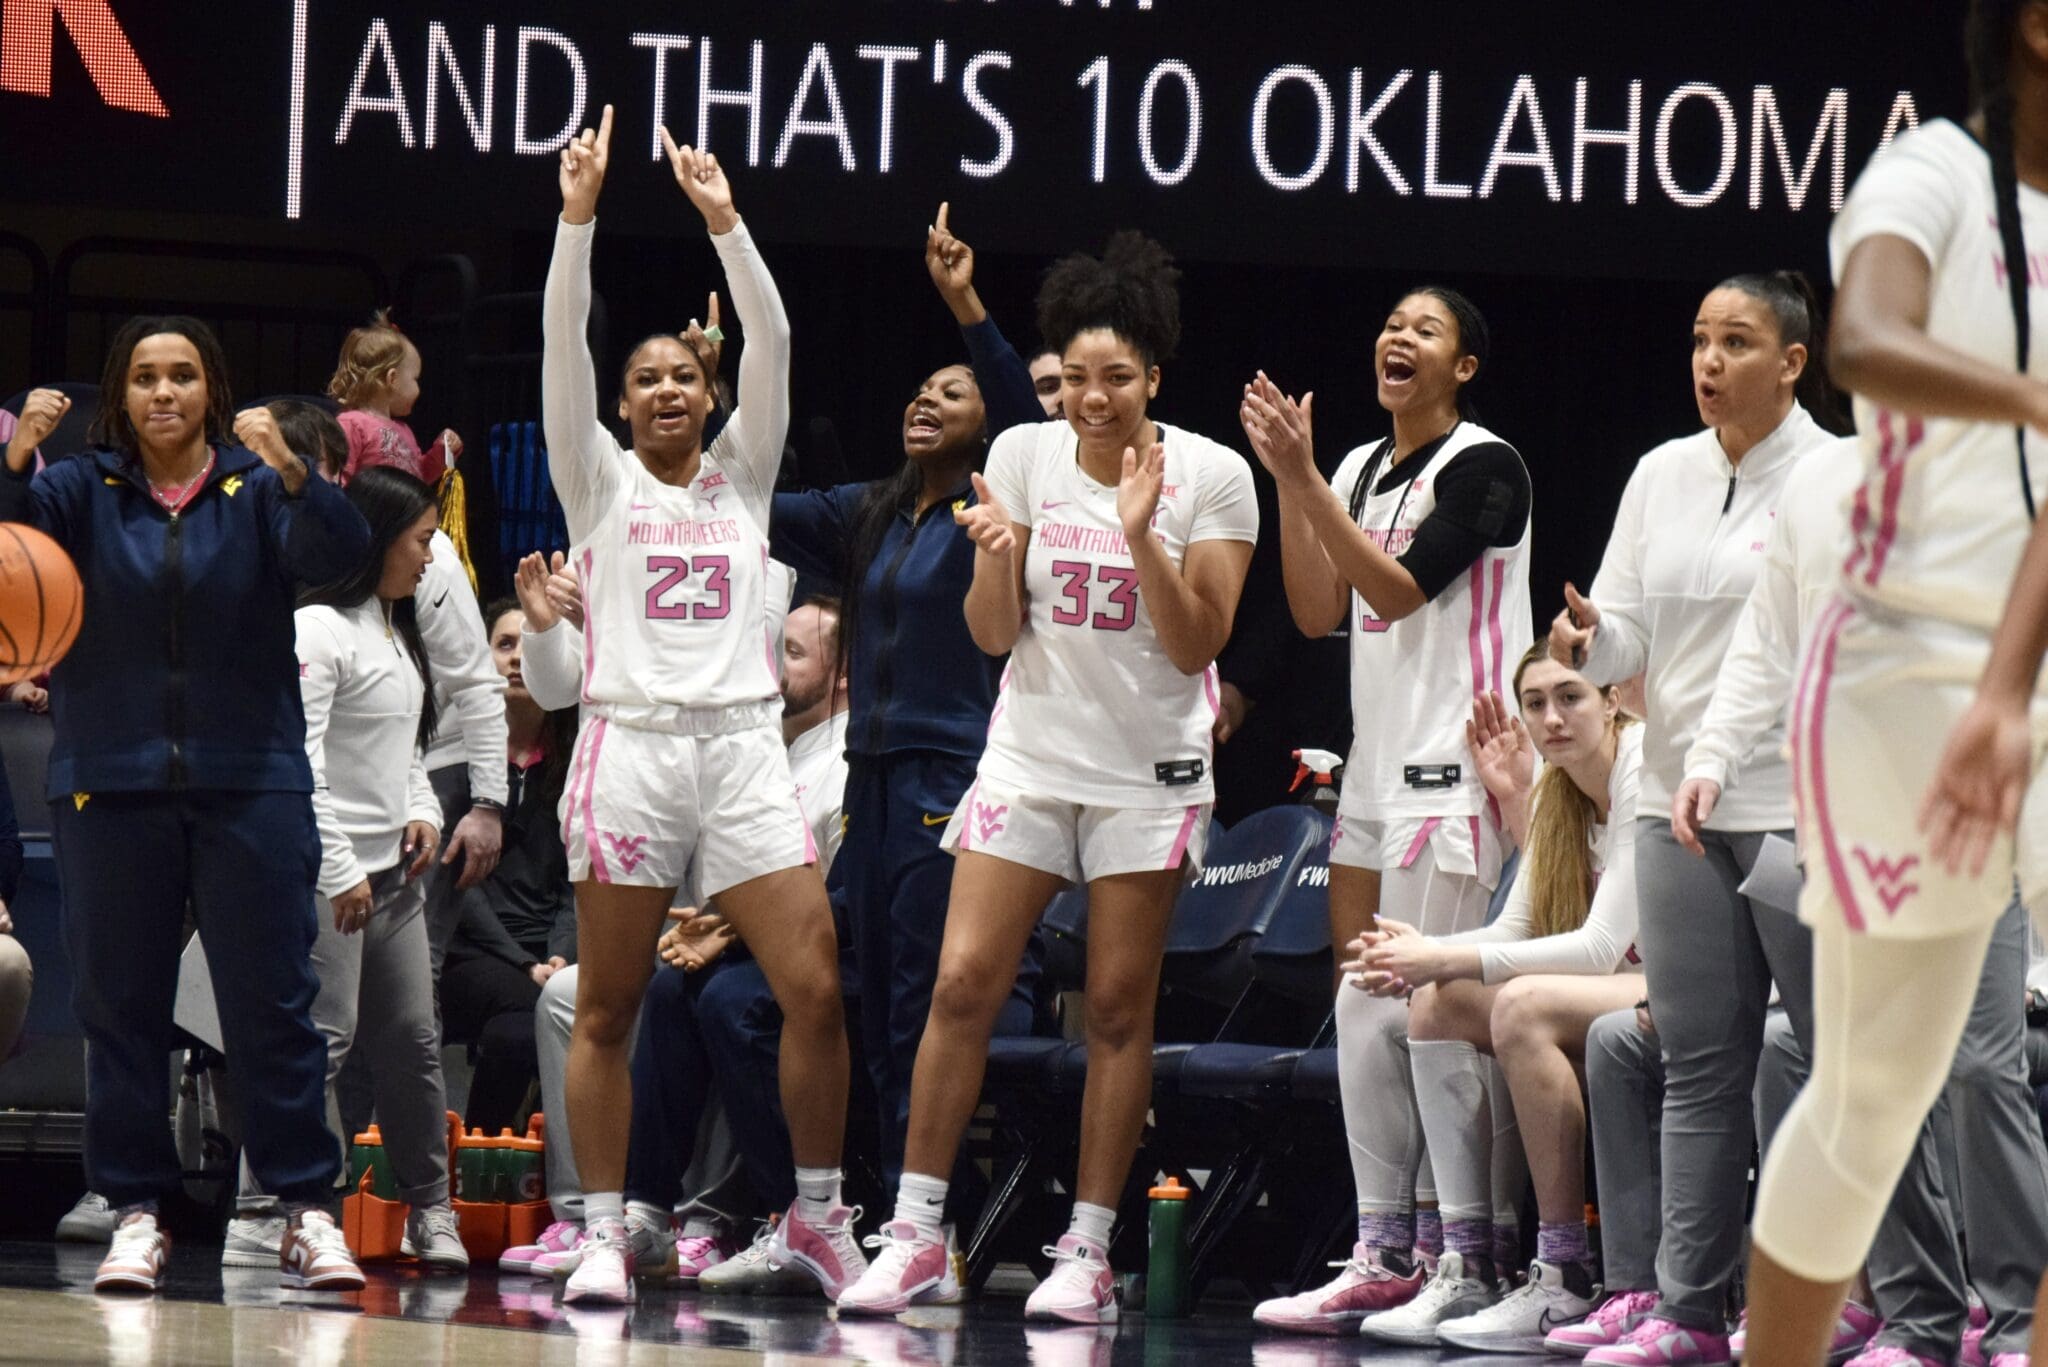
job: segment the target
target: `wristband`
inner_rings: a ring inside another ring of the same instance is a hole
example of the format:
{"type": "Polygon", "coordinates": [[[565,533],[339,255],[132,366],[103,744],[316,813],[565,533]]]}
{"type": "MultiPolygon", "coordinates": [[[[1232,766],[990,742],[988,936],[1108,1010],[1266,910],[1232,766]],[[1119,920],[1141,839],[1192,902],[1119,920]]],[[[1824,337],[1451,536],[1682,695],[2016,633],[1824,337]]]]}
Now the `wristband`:
{"type": "Polygon", "coordinates": [[[498,800],[485,797],[473,798],[470,806],[474,809],[481,809],[497,813],[502,816],[505,810],[504,804],[498,800]]]}

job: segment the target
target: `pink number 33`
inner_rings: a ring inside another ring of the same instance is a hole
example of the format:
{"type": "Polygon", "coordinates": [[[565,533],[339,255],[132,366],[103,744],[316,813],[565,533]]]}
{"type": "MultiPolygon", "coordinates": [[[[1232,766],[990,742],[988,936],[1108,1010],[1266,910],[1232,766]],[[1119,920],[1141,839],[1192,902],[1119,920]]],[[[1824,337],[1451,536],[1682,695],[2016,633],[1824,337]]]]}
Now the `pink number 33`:
{"type": "Polygon", "coordinates": [[[1055,561],[1049,566],[1054,576],[1064,581],[1061,586],[1062,604],[1052,608],[1051,619],[1055,624],[1072,626],[1087,625],[1099,630],[1128,631],[1136,622],[1138,579],[1135,568],[1109,565],[1093,566],[1085,562],[1055,561]],[[1108,586],[1107,599],[1108,607],[1096,613],[1091,621],[1089,614],[1089,584],[1091,573],[1095,582],[1108,586]]]}
{"type": "Polygon", "coordinates": [[[730,615],[730,560],[723,555],[686,558],[671,556],[648,556],[647,570],[658,578],[646,593],[646,616],[652,620],[718,620],[730,615]],[[698,575],[703,575],[701,589],[693,602],[684,590],[688,581],[698,575]]]}

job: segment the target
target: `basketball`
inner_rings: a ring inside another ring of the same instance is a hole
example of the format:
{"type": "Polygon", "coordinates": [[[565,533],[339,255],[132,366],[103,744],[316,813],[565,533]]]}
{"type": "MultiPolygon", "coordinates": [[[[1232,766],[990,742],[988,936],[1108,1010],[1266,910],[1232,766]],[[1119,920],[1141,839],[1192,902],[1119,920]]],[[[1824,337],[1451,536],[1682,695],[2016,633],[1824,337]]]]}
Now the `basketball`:
{"type": "Polygon", "coordinates": [[[42,674],[62,659],[75,640],[82,618],[82,585],[71,559],[54,539],[28,525],[0,522],[0,684],[10,684],[42,674]]]}

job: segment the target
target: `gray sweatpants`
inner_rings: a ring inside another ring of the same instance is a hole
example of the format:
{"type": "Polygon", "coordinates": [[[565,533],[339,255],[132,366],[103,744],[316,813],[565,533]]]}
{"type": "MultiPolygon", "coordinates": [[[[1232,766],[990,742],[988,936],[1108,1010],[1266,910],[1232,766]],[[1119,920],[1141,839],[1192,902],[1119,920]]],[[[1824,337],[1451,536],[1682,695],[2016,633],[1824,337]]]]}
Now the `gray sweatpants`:
{"type": "Polygon", "coordinates": [[[1812,1036],[1812,955],[1810,933],[1792,916],[1744,897],[1737,889],[1756,861],[1766,833],[1702,832],[1703,859],[1678,846],[1666,816],[1640,819],[1636,855],[1642,917],[1638,933],[1664,1065],[1665,1089],[1661,1134],[1663,1193],[1658,1262],[1659,1315],[1694,1329],[1725,1333],[1725,1306],[1744,1248],[1744,1203],[1755,1125],[1752,1096],[1771,985],[1774,978],[1798,1039],[1810,1046],[1812,1036]]]}
{"type": "Polygon", "coordinates": [[[1608,1292],[1649,1290],[1655,1287],[1662,1185],[1660,1137],[1665,1089],[1658,1034],[1641,1029],[1635,1009],[1610,1012],[1595,1019],[1589,1028],[1585,1050],[1588,1108],[1595,1165],[1604,1283],[1608,1292]]]}
{"type": "MultiPolygon", "coordinates": [[[[342,1133],[336,1090],[337,1079],[353,1051],[367,1065],[375,1100],[375,1113],[401,1200],[417,1209],[449,1200],[445,1093],[440,1061],[440,1040],[424,906],[424,881],[406,882],[401,865],[370,876],[374,909],[364,929],[351,936],[335,930],[332,903],[316,896],[318,932],[310,958],[320,986],[312,1008],[313,1023],[326,1042],[328,1126],[341,1142],[344,1162],[351,1137],[342,1133]]],[[[245,1211],[260,1209],[267,1201],[244,1164],[239,1205],[245,1211]]]]}
{"type": "MultiPolygon", "coordinates": [[[[2037,1277],[2048,1261],[2048,1155],[2029,1078],[2023,1000],[2026,963],[2026,917],[2016,902],[1998,922],[1946,1090],[1925,1124],[1868,1256],[1868,1269],[1878,1310],[1886,1322],[1878,1341],[1938,1360],[1953,1360],[1966,1327],[1968,1285],[1974,1285],[1990,1312],[1984,1354],[2026,1353],[2037,1277]],[[1958,1216],[1968,1244],[1968,1276],[1957,1239],[1958,1216]]],[[[1766,1142],[1810,1069],[1797,1044],[1774,1040],[1758,1080],[1759,1125],[1766,1142]]]]}
{"type": "MultiPolygon", "coordinates": [[[[535,1015],[536,1047],[543,1113],[548,1115],[544,1161],[548,1197],[556,1220],[582,1221],[583,1191],[570,1139],[566,1098],[567,1055],[574,1025],[577,970],[572,964],[552,975],[544,986],[535,1015]]],[[[736,1230],[752,1212],[753,1200],[723,1107],[715,1093],[710,1111],[700,1122],[695,1149],[683,1175],[684,1202],[676,1212],[688,1226],[693,1220],[736,1230]]],[[[629,1038],[637,1043],[641,1031],[637,1019],[629,1038]]]]}

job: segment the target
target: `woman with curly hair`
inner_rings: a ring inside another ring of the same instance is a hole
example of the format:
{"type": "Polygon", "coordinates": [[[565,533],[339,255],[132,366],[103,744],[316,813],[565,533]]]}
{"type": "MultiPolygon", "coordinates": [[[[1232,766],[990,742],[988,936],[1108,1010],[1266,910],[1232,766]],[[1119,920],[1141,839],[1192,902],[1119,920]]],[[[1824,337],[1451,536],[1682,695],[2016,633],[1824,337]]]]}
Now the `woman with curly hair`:
{"type": "Polygon", "coordinates": [[[1210,735],[1216,712],[1215,658],[1227,639],[1258,527],[1248,462],[1211,440],[1152,420],[1148,410],[1180,332],[1176,269],[1158,244],[1128,232],[1112,238],[1103,257],[1068,256],[1050,270],[1039,295],[1040,330],[1062,359],[1063,421],[1015,427],[1000,435],[973,484],[977,501],[954,513],[978,548],[965,606],[971,636],[987,654],[1012,656],[976,776],[942,838],[957,858],[936,987],[913,1074],[909,1128],[897,1207],[868,1273],[839,1297],[841,1313],[893,1314],[939,1294],[948,1268],[941,1220],[956,1149],[979,1096],[988,1040],[1040,913],[1064,885],[1087,884],[1092,925],[1087,976],[1088,1066],[1073,1223],[1054,1249],[1055,1271],[1029,1298],[1025,1315],[1096,1325],[1118,1317],[1107,1253],[1114,1213],[1149,1105],[1153,1011],[1168,920],[1183,879],[1201,860],[1213,794],[1210,735]]]}

